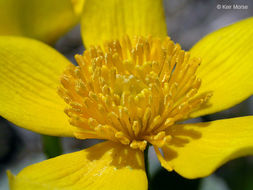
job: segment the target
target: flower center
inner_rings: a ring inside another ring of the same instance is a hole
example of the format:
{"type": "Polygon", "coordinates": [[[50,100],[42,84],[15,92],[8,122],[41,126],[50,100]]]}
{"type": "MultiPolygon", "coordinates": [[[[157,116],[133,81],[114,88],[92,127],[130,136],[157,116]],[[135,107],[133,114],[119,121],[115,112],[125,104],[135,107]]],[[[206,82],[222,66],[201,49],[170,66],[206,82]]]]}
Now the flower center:
{"type": "Polygon", "coordinates": [[[153,38],[136,37],[131,40],[127,36],[119,40],[113,41],[105,43],[103,47],[92,47],[87,50],[81,55],[75,55],[78,66],[70,65],[61,78],[61,86],[58,92],[68,105],[65,112],[70,119],[70,123],[73,127],[76,138],[83,139],[91,138],[106,139],[124,144],[136,149],[144,150],[148,142],[159,147],[163,146],[173,138],[167,131],[174,123],[186,119],[191,112],[199,108],[211,98],[211,93],[197,94],[202,81],[196,77],[195,73],[201,61],[197,58],[190,58],[189,52],[182,51],[179,44],[174,44],[168,36],[165,39],[153,38]]]}

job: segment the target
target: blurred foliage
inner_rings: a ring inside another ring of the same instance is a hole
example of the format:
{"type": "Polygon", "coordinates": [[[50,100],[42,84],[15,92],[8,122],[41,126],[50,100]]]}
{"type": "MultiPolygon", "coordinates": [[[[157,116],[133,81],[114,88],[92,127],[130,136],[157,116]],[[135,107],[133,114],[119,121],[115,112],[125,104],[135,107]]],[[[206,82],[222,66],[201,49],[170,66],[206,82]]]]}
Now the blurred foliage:
{"type": "Polygon", "coordinates": [[[18,135],[15,130],[9,124],[4,118],[0,117],[0,125],[1,129],[0,134],[0,173],[6,168],[6,164],[14,159],[15,159],[16,154],[18,154],[20,150],[20,147],[23,146],[23,143],[18,135]]]}
{"type": "Polygon", "coordinates": [[[157,171],[157,172],[151,180],[150,185],[150,190],[169,190],[167,189],[176,190],[185,190],[183,189],[192,190],[197,190],[199,186],[200,182],[200,179],[190,180],[182,177],[176,173],[174,172],[168,172],[166,169],[162,168],[161,169],[157,171]]]}
{"type": "Polygon", "coordinates": [[[210,176],[205,178],[201,179],[201,181],[199,190],[229,190],[229,187],[228,189],[227,185],[223,179],[219,177],[214,174],[210,176]]]}
{"type": "Polygon", "coordinates": [[[43,150],[47,158],[52,158],[60,155],[64,152],[63,151],[61,143],[61,139],[58,137],[49,136],[45,135],[42,135],[43,150]]]}
{"type": "Polygon", "coordinates": [[[217,175],[223,179],[224,179],[228,186],[230,190],[252,190],[253,188],[253,163],[252,165],[253,160],[252,157],[247,157],[245,158],[240,158],[232,161],[228,163],[221,168],[217,171],[217,175]]]}

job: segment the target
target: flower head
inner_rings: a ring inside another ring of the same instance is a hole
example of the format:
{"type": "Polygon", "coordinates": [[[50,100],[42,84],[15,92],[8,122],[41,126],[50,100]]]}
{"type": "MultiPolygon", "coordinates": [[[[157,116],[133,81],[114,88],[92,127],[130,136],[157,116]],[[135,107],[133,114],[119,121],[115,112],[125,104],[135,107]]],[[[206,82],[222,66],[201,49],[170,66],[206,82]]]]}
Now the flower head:
{"type": "Polygon", "coordinates": [[[253,40],[253,18],[244,20],[210,34],[199,42],[188,52],[183,51],[178,44],[174,44],[166,35],[165,24],[161,0],[138,0],[134,1],[110,0],[106,1],[94,0],[86,0],[82,21],[82,35],[87,49],[83,55],[76,55],[78,66],[73,65],[56,51],[40,42],[24,38],[12,37],[0,37],[0,115],[21,127],[45,134],[61,136],[73,136],[80,139],[94,138],[107,140],[107,141],[81,151],[64,155],[27,167],[16,176],[9,173],[10,185],[12,189],[142,189],[147,189],[147,181],[143,156],[143,151],[149,143],[153,145],[162,166],[169,170],[174,170],[184,177],[194,178],[207,176],[222,164],[236,157],[252,154],[253,139],[252,116],[193,124],[179,124],[185,119],[221,111],[234,105],[252,95],[253,82],[252,78],[253,40]]]}
{"type": "Polygon", "coordinates": [[[92,138],[109,140],[127,145],[134,149],[139,149],[143,151],[146,147],[148,142],[158,147],[169,146],[172,137],[168,130],[174,123],[186,119],[190,113],[199,108],[207,102],[212,93],[205,93],[197,95],[201,83],[201,79],[197,78],[195,73],[200,63],[200,59],[196,58],[190,58],[190,53],[181,50],[180,45],[172,42],[168,36],[166,39],[154,38],[136,37],[131,40],[127,36],[119,40],[111,41],[105,44],[103,48],[99,47],[92,47],[85,51],[83,55],[76,55],[78,66],[70,65],[61,78],[62,87],[58,91],[61,96],[69,106],[64,110],[70,119],[70,125],[75,126],[74,133],[75,137],[82,139],[92,138]]]}

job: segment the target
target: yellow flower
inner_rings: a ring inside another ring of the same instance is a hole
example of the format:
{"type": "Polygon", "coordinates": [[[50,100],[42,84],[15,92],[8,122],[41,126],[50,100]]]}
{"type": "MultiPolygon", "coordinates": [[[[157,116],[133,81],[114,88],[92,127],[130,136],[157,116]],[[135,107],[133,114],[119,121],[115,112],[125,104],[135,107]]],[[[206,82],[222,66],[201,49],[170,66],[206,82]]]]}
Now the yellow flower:
{"type": "Polygon", "coordinates": [[[75,25],[78,21],[80,16],[83,0],[45,0],[41,1],[33,0],[0,0],[0,16],[1,20],[0,25],[0,35],[16,35],[29,37],[37,39],[43,41],[47,43],[51,43],[55,42],[58,38],[64,34],[75,25]]]}
{"type": "Polygon", "coordinates": [[[207,176],[224,163],[234,158],[252,154],[253,139],[252,116],[193,124],[179,124],[183,120],[220,111],[235,105],[252,95],[253,79],[253,49],[253,18],[246,19],[212,33],[201,40],[188,52],[184,52],[178,44],[174,44],[166,35],[166,28],[161,1],[153,0],[124,1],[120,0],[86,0],[82,20],[82,33],[85,45],[89,48],[81,55],[75,56],[79,66],[74,66],[64,57],[43,43],[30,39],[15,37],[0,37],[0,115],[19,126],[42,134],[74,137],[82,139],[95,138],[109,140],[78,152],[67,154],[32,165],[22,170],[17,176],[9,175],[11,189],[118,189],[125,190],[130,189],[143,190],[147,189],[147,181],[143,156],[143,151],[148,143],[152,144],[163,167],[170,171],[174,170],[186,178],[195,178],[207,176]],[[105,42],[104,46],[98,47],[91,44],[100,45],[105,42]]]}

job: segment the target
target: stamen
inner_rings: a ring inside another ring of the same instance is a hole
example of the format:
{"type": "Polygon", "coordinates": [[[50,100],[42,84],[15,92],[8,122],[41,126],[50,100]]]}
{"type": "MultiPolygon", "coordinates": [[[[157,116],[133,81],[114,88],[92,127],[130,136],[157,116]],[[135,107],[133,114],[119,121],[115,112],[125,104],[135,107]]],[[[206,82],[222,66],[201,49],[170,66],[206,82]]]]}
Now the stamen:
{"type": "Polygon", "coordinates": [[[75,136],[80,139],[91,138],[105,139],[121,143],[142,151],[146,148],[148,142],[158,147],[169,146],[173,137],[169,130],[172,125],[189,117],[189,114],[198,109],[203,105],[207,103],[212,94],[210,91],[202,94],[198,92],[201,85],[201,80],[196,76],[196,72],[201,62],[200,58],[191,58],[190,53],[182,50],[179,44],[174,44],[169,37],[163,39],[148,37],[149,38],[137,37],[130,39],[127,35],[121,39],[105,43],[103,47],[92,47],[80,55],[75,56],[78,66],[70,65],[63,74],[60,80],[61,84],[58,90],[59,94],[69,106],[64,110],[70,119],[75,136]]]}

